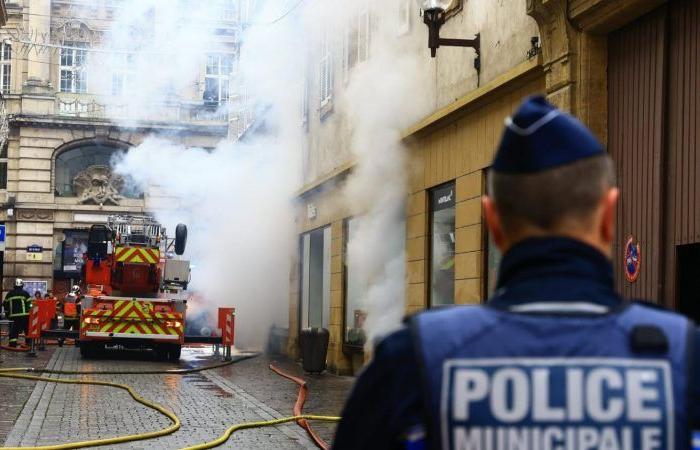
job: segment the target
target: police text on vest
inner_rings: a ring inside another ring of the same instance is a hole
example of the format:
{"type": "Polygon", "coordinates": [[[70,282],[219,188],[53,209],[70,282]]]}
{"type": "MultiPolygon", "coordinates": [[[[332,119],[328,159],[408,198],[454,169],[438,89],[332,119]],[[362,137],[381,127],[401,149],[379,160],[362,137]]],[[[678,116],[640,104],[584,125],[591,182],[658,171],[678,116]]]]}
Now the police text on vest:
{"type": "Polygon", "coordinates": [[[673,402],[669,364],[665,362],[601,358],[579,358],[546,360],[515,358],[514,359],[448,360],[444,367],[441,405],[443,445],[447,448],[465,450],[657,450],[673,448],[673,402]]]}

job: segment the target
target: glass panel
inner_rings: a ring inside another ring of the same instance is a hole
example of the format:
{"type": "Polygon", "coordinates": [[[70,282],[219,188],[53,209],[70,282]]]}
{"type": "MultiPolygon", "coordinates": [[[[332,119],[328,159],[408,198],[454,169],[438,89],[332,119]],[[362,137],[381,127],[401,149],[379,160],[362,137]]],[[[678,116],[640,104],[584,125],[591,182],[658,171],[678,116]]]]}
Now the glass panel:
{"type": "MultiPolygon", "coordinates": [[[[81,172],[90,166],[99,165],[111,166],[114,157],[123,152],[123,150],[111,147],[92,145],[76,148],[61,153],[56,157],[55,174],[55,193],[59,196],[76,196],[73,186],[73,179],[81,172]]],[[[130,198],[143,198],[143,193],[134,187],[135,185],[127,180],[125,184],[128,188],[123,189],[120,194],[130,198]]]]}
{"type": "Polygon", "coordinates": [[[73,51],[71,50],[65,49],[61,49],[61,53],[60,62],[61,66],[72,66],[73,64],[73,51]]]}
{"type": "Polygon", "coordinates": [[[302,328],[309,327],[327,327],[330,313],[330,227],[325,227],[305,234],[302,239],[302,303],[301,324],[302,328]]]}
{"type": "Polygon", "coordinates": [[[75,273],[80,273],[83,265],[83,254],[87,251],[88,235],[88,231],[80,231],[66,230],[65,232],[66,238],[63,245],[63,266],[62,268],[64,272],[75,273]]]}
{"type": "Polygon", "coordinates": [[[11,67],[9,63],[2,65],[2,89],[3,93],[9,93],[11,88],[11,67]]]}
{"type": "Polygon", "coordinates": [[[454,183],[450,183],[431,190],[431,259],[430,263],[431,269],[431,306],[437,306],[454,304],[454,267],[455,245],[455,204],[454,183]]]}
{"type": "Polygon", "coordinates": [[[2,147],[0,147],[0,159],[6,159],[8,156],[8,149],[9,143],[6,141],[2,147]]]}
{"type": "Polygon", "coordinates": [[[358,261],[352,258],[347,251],[347,243],[351,241],[356,235],[360,222],[357,218],[347,220],[346,224],[345,245],[346,249],[344,253],[345,257],[346,280],[345,289],[345,340],[348,345],[360,347],[364,346],[366,339],[366,333],[364,327],[367,316],[367,311],[363,304],[363,294],[367,292],[369,284],[367,279],[362,275],[362,271],[358,269],[358,261]]]}
{"type": "Polygon", "coordinates": [[[0,162],[0,189],[7,189],[7,162],[0,162]]]}
{"type": "Polygon", "coordinates": [[[219,94],[219,86],[220,80],[217,78],[213,78],[209,77],[205,79],[205,84],[204,101],[210,103],[218,103],[220,99],[219,94]]]}

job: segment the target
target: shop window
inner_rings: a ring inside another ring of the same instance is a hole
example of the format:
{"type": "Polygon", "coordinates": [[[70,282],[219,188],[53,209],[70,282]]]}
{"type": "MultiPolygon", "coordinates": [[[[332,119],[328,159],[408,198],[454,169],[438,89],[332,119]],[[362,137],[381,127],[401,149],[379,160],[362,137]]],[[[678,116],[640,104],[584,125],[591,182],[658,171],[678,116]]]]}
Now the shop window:
{"type": "Polygon", "coordinates": [[[87,43],[71,42],[66,42],[64,47],[60,49],[60,92],[83,93],[87,92],[87,74],[86,70],[87,48],[87,43]]]}
{"type": "Polygon", "coordinates": [[[331,228],[327,226],[302,235],[301,244],[301,293],[300,324],[302,328],[315,327],[328,328],[330,311],[330,263],[331,241],[331,228]]]}
{"type": "Polygon", "coordinates": [[[430,231],[431,235],[430,270],[430,300],[431,306],[454,305],[455,224],[455,185],[453,181],[430,190],[430,231]]]}
{"type": "MultiPolygon", "coordinates": [[[[95,144],[89,144],[61,152],[56,158],[55,165],[55,195],[63,197],[76,197],[76,177],[81,174],[89,173],[92,168],[99,167],[111,167],[115,159],[125,152],[121,148],[95,144]]],[[[134,183],[122,179],[118,184],[108,180],[111,187],[118,188],[120,195],[129,198],[142,198],[143,194],[134,183]]]]}
{"type": "Polygon", "coordinates": [[[362,270],[358,270],[358,261],[349,254],[347,250],[347,244],[357,236],[358,227],[360,224],[360,219],[356,218],[350,218],[345,221],[344,246],[344,268],[345,274],[344,291],[344,312],[345,316],[344,321],[344,341],[347,346],[360,350],[363,348],[366,341],[366,332],[364,327],[367,316],[367,311],[363,301],[363,297],[368,291],[369,283],[365,275],[362,270]]]}
{"type": "Polygon", "coordinates": [[[62,259],[62,271],[64,276],[71,276],[75,278],[80,278],[83,266],[83,255],[87,252],[88,236],[88,231],[80,230],[66,230],[64,233],[66,237],[62,244],[62,249],[61,253],[62,259]]]}

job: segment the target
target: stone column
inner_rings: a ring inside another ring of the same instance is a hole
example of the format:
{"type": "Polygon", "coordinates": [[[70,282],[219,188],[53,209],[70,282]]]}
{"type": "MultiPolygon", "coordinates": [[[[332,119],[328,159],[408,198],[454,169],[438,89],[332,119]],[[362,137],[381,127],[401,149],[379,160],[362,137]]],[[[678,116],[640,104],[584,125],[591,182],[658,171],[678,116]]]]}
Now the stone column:
{"type": "MultiPolygon", "coordinates": [[[[57,67],[50,64],[54,51],[39,48],[40,51],[31,50],[28,55],[27,68],[27,79],[23,87],[23,92],[31,94],[53,94],[52,89],[50,89],[51,69],[57,67]]],[[[28,28],[27,33],[27,39],[33,39],[41,43],[45,42],[49,44],[51,4],[50,0],[29,0],[29,14],[27,24],[28,28]]]]}
{"type": "Polygon", "coordinates": [[[546,76],[546,93],[549,100],[560,108],[577,116],[593,130],[603,143],[607,144],[607,35],[603,34],[598,35],[585,32],[575,27],[568,18],[567,0],[527,0],[527,13],[535,19],[539,25],[542,45],[543,66],[546,76]]]}

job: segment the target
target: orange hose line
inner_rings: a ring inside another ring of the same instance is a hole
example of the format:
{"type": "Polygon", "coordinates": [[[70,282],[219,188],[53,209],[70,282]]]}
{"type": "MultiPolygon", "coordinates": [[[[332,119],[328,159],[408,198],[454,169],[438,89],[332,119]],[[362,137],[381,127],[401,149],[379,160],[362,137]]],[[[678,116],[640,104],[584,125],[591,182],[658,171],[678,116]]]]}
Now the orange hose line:
{"type": "MultiPolygon", "coordinates": [[[[279,369],[272,364],[269,364],[269,369],[281,376],[295,382],[299,387],[299,393],[293,409],[293,413],[296,417],[302,415],[302,410],[305,402],[308,389],[306,381],[301,378],[288,374],[279,369]]],[[[296,422],[297,424],[304,429],[318,447],[323,450],[329,450],[330,446],[319,436],[314,432],[307,420],[301,419],[296,422]]]]}
{"type": "Polygon", "coordinates": [[[30,350],[30,347],[25,345],[18,345],[17,347],[13,347],[7,346],[2,345],[1,347],[0,345],[0,349],[8,351],[19,352],[26,352],[30,350]]]}

